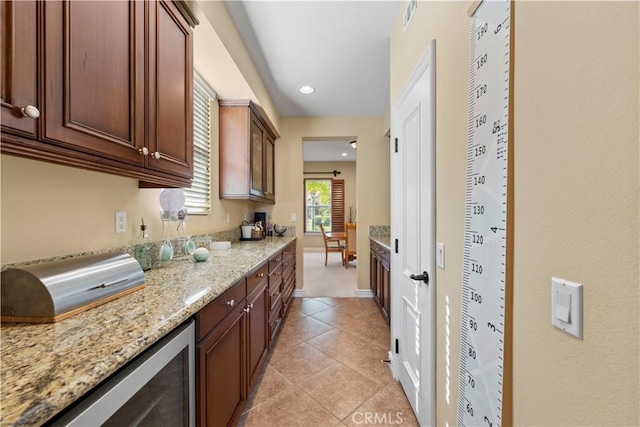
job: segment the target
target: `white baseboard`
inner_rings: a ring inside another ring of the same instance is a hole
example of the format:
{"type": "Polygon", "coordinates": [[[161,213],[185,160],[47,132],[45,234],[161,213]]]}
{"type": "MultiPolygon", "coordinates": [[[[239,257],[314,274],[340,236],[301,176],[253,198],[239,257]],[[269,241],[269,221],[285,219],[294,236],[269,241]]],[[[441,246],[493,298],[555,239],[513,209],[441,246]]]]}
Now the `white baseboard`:
{"type": "Polygon", "coordinates": [[[304,293],[305,293],[303,289],[295,289],[292,294],[292,297],[304,297],[304,293]]]}
{"type": "Polygon", "coordinates": [[[362,289],[358,289],[356,293],[356,296],[360,298],[373,298],[373,292],[370,290],[362,289]]]}

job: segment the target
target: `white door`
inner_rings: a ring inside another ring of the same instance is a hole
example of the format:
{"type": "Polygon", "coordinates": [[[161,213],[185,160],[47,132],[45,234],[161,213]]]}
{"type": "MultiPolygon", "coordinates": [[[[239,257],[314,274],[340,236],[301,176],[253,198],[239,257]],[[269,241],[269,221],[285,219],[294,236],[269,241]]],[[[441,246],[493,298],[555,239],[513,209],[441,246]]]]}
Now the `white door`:
{"type": "Polygon", "coordinates": [[[397,254],[392,251],[391,310],[392,369],[395,377],[399,379],[422,427],[435,424],[435,181],[435,39],[431,44],[393,107],[391,162],[392,208],[392,239],[397,239],[397,254]],[[397,153],[395,146],[397,137],[397,153]]]}

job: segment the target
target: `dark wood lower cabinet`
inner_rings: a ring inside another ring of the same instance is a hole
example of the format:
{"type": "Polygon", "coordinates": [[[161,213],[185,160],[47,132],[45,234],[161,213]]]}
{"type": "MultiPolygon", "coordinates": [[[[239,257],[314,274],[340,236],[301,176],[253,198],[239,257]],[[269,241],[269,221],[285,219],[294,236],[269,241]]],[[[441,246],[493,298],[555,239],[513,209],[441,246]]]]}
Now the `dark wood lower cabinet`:
{"type": "Polygon", "coordinates": [[[295,287],[295,242],[291,242],[284,250],[259,266],[198,312],[196,316],[197,352],[197,423],[200,426],[215,427],[235,426],[272,342],[276,337],[289,306],[289,300],[295,287]],[[283,280],[283,253],[286,257],[286,280],[283,280]]]}
{"type": "Polygon", "coordinates": [[[248,349],[248,383],[250,388],[253,384],[256,376],[259,373],[262,361],[268,350],[269,336],[269,332],[267,327],[268,321],[268,289],[266,279],[247,299],[247,316],[248,320],[247,327],[248,349]]]}
{"type": "Polygon", "coordinates": [[[384,247],[375,242],[371,241],[370,245],[370,287],[376,302],[383,316],[388,324],[390,324],[390,309],[391,305],[390,290],[390,251],[384,247]]]}
{"type": "Polygon", "coordinates": [[[230,426],[235,425],[241,413],[247,398],[246,361],[246,314],[244,310],[244,305],[238,304],[235,309],[224,318],[198,345],[198,425],[203,426],[230,426]]]}

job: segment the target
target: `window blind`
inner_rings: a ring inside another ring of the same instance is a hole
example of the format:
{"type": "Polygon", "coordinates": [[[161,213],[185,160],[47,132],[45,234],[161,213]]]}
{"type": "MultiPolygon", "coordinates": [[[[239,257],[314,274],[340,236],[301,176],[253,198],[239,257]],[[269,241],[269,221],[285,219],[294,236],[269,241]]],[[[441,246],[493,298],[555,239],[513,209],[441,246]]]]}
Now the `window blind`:
{"type": "Polygon", "coordinates": [[[194,174],[191,187],[184,189],[186,201],[185,206],[190,214],[209,214],[211,209],[211,102],[217,98],[214,91],[198,72],[194,70],[193,101],[193,110],[194,167],[194,174]]]}
{"type": "Polygon", "coordinates": [[[332,182],[331,202],[332,218],[332,231],[341,232],[345,232],[345,203],[344,198],[345,194],[344,191],[345,189],[344,180],[333,179],[332,182]]]}

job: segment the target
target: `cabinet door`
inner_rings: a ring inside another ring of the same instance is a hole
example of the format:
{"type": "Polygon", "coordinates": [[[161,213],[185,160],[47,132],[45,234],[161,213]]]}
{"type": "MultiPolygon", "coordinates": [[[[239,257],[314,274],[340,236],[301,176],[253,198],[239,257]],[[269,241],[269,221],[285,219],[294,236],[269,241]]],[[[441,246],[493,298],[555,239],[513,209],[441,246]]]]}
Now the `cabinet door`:
{"type": "Polygon", "coordinates": [[[193,117],[192,30],[172,3],[163,0],[156,2],[144,2],[149,8],[149,73],[148,77],[149,87],[149,98],[148,113],[149,119],[147,168],[189,178],[193,177],[193,117]]]}
{"type": "Polygon", "coordinates": [[[247,300],[248,315],[247,318],[248,323],[247,326],[248,347],[249,351],[248,358],[249,367],[248,369],[249,381],[248,383],[250,388],[259,370],[263,359],[268,349],[268,289],[265,281],[247,300]]]}
{"type": "Polygon", "coordinates": [[[375,246],[372,245],[370,249],[370,288],[373,294],[376,299],[376,302],[378,302],[377,297],[377,291],[378,269],[378,260],[377,256],[375,252],[375,246]]]}
{"type": "Polygon", "coordinates": [[[265,197],[271,200],[275,200],[275,142],[270,136],[266,135],[266,141],[265,145],[266,149],[265,162],[265,197]]]}
{"type": "Polygon", "coordinates": [[[0,6],[1,32],[0,36],[1,48],[1,99],[2,131],[13,133],[32,138],[36,138],[37,120],[26,116],[21,112],[21,108],[32,106],[38,108],[37,95],[37,7],[35,1],[1,1],[0,6]]]}
{"type": "Polygon", "coordinates": [[[263,178],[264,131],[256,118],[252,115],[250,128],[251,130],[250,140],[251,164],[251,195],[262,196],[264,195],[263,178]]]}
{"type": "Polygon", "coordinates": [[[245,403],[247,395],[246,378],[246,316],[244,310],[244,304],[238,304],[234,310],[202,341],[198,345],[198,425],[214,427],[235,425],[245,403]]]}
{"type": "Polygon", "coordinates": [[[390,266],[387,260],[382,259],[380,264],[381,268],[380,285],[382,291],[382,295],[380,299],[381,303],[381,307],[383,315],[388,324],[390,324],[390,308],[391,304],[390,291],[390,266]]]}
{"type": "Polygon", "coordinates": [[[44,2],[43,98],[44,131],[42,137],[49,142],[76,150],[136,165],[144,165],[144,157],[140,152],[144,143],[144,3],[135,1],[96,2],[78,1],[44,2]]]}

